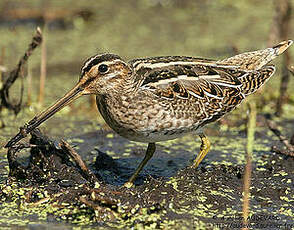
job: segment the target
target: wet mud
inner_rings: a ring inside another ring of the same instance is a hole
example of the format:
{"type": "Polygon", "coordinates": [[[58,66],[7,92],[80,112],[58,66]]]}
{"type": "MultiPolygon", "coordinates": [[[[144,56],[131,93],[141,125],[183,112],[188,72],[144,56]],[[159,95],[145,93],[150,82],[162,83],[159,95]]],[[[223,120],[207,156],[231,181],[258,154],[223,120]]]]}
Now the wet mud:
{"type": "MultiPolygon", "coordinates": [[[[22,225],[41,226],[61,226],[68,228],[77,225],[99,228],[112,227],[158,228],[171,229],[177,228],[186,229],[196,228],[203,229],[229,229],[242,227],[242,214],[243,180],[245,157],[246,133],[244,129],[226,131],[215,128],[220,124],[208,128],[213,148],[198,169],[194,169],[190,167],[201,142],[195,136],[188,136],[171,141],[159,143],[156,153],[136,181],[136,186],[129,189],[122,186],[132,174],[144,155],[146,145],[130,142],[120,137],[109,130],[100,130],[81,133],[67,140],[86,163],[94,177],[85,173],[62,145],[61,141],[54,140],[38,131],[34,132],[30,140],[20,152],[20,148],[15,151],[15,162],[10,165],[9,178],[2,177],[0,196],[2,206],[0,226],[22,225]]],[[[281,150],[283,147],[277,138],[269,132],[262,122],[256,132],[252,173],[250,205],[251,214],[249,224],[258,229],[279,229],[294,226],[293,218],[294,190],[294,157],[275,153],[271,150],[272,144],[281,150]]],[[[291,125],[292,121],[285,123],[285,127],[291,125]]]]}

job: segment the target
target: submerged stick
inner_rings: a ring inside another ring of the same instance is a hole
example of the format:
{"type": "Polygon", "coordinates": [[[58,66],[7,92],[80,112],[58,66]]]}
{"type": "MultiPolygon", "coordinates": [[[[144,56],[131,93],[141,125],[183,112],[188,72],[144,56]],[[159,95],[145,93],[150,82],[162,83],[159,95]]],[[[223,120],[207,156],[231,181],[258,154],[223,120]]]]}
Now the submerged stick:
{"type": "Polygon", "coordinates": [[[244,225],[243,229],[249,229],[245,226],[248,226],[248,220],[250,205],[250,190],[251,178],[252,160],[253,146],[254,142],[254,138],[256,123],[256,105],[254,101],[252,101],[249,105],[249,112],[250,110],[247,131],[247,142],[246,153],[247,151],[246,157],[246,161],[247,161],[245,169],[244,180],[244,185],[243,189],[244,193],[243,202],[243,208],[242,212],[243,220],[243,225],[244,225]]]}
{"type": "MultiPolygon", "coordinates": [[[[38,27],[35,34],[32,39],[32,42],[30,43],[28,48],[23,56],[18,63],[17,67],[13,70],[10,72],[9,76],[5,82],[4,81],[3,87],[0,91],[0,97],[1,101],[0,102],[0,106],[3,106],[14,111],[16,115],[20,110],[22,100],[16,104],[14,104],[10,102],[9,95],[9,90],[10,88],[17,79],[19,76],[23,67],[26,63],[28,59],[31,55],[35,48],[36,48],[41,44],[42,40],[42,33],[40,28],[38,27]]],[[[22,91],[21,93],[21,99],[22,97],[22,91]]]]}

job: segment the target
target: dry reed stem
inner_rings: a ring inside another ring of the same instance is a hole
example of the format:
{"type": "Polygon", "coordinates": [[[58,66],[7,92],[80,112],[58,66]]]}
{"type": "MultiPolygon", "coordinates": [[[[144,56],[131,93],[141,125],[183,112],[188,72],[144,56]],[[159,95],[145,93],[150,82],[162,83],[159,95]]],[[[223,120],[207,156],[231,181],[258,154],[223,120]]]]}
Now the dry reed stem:
{"type": "Polygon", "coordinates": [[[2,73],[5,69],[4,65],[5,55],[5,47],[3,47],[1,48],[0,63],[0,67],[3,67],[1,68],[0,69],[0,88],[2,88],[2,73]]]}
{"type": "Polygon", "coordinates": [[[45,94],[45,84],[47,69],[47,49],[46,45],[47,33],[46,34],[47,28],[47,23],[45,22],[43,29],[43,41],[41,47],[41,57],[40,76],[40,81],[39,92],[38,103],[41,107],[43,105],[45,94]]]}
{"type": "MultiPolygon", "coordinates": [[[[274,0],[275,8],[275,23],[272,25],[275,26],[276,36],[279,40],[287,40],[289,37],[289,32],[291,27],[290,22],[291,24],[291,16],[292,10],[291,1],[289,0],[276,0],[275,2],[274,0]]],[[[290,65],[291,61],[290,52],[286,51],[283,56],[282,63],[282,76],[280,86],[280,93],[276,106],[276,114],[277,116],[281,116],[283,112],[283,106],[286,102],[287,100],[287,91],[289,83],[290,78],[288,68],[286,68],[290,65]]]]}
{"type": "Polygon", "coordinates": [[[252,158],[254,139],[255,130],[256,122],[256,105],[254,101],[252,101],[248,104],[249,106],[249,116],[247,128],[247,132],[246,161],[247,161],[245,169],[244,180],[243,190],[244,194],[243,201],[243,210],[242,208],[243,223],[244,227],[241,229],[247,229],[248,223],[248,219],[250,208],[250,192],[251,176],[252,162],[252,158]]]}

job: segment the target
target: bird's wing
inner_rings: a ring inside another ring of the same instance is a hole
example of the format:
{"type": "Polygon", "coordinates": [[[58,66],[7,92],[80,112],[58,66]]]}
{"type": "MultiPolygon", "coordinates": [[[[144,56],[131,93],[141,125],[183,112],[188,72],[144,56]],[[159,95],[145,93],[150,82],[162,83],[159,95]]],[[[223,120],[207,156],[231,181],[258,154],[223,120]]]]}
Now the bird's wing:
{"type": "Polygon", "coordinates": [[[176,97],[184,99],[188,99],[190,97],[195,97],[201,99],[208,97],[209,98],[213,98],[222,99],[224,96],[225,89],[230,89],[236,93],[241,93],[242,82],[238,78],[249,73],[243,70],[238,70],[238,66],[232,66],[217,64],[214,61],[205,59],[181,57],[168,57],[165,59],[161,56],[160,58],[147,60],[145,59],[134,61],[132,62],[136,77],[140,88],[151,91],[158,96],[165,97],[169,99],[176,97]]]}
{"type": "Polygon", "coordinates": [[[230,89],[235,92],[235,91],[240,92],[240,87],[242,86],[242,82],[238,79],[237,75],[246,74],[238,71],[235,72],[231,70],[220,68],[211,67],[202,65],[196,66],[180,66],[165,70],[159,70],[147,77],[144,81],[141,86],[146,89],[152,90],[153,92],[162,93],[162,95],[168,95],[169,98],[178,97],[183,99],[187,99],[190,97],[195,97],[200,99],[209,98],[214,98],[221,99],[225,96],[224,93],[224,89],[230,89]]]}
{"type": "MultiPolygon", "coordinates": [[[[246,96],[252,94],[266,82],[273,74],[276,69],[272,66],[265,66],[258,70],[244,70],[239,68],[239,66],[232,66],[228,64],[217,63],[213,61],[202,59],[196,59],[190,58],[184,59],[182,56],[181,59],[174,58],[170,61],[160,61],[146,62],[138,61],[133,65],[134,75],[138,84],[138,89],[150,92],[157,97],[167,100],[173,100],[176,105],[178,100],[185,100],[190,104],[201,104],[201,117],[199,118],[203,123],[213,121],[218,119],[241,103],[246,96]]],[[[177,103],[181,104],[182,102],[177,103]]]]}
{"type": "Polygon", "coordinates": [[[134,71],[134,75],[137,79],[138,84],[138,88],[149,91],[159,97],[163,97],[167,99],[181,98],[182,99],[196,98],[200,100],[209,101],[213,99],[229,101],[233,104],[238,104],[248,95],[253,93],[265,83],[273,74],[275,70],[274,66],[265,66],[258,70],[248,70],[240,69],[239,66],[233,66],[228,64],[218,63],[212,60],[186,57],[159,57],[151,59],[140,59],[132,61],[134,71]],[[233,97],[239,97],[234,102],[233,97]]]}

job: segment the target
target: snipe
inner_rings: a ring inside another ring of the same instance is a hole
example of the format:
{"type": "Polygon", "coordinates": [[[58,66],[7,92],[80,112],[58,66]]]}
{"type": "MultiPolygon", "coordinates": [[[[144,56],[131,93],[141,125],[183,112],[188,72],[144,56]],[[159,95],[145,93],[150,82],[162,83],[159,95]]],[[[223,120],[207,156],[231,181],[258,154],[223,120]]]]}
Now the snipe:
{"type": "Polygon", "coordinates": [[[191,132],[197,133],[202,141],[200,152],[194,161],[192,168],[198,166],[209,150],[210,144],[202,130],[202,126],[217,120],[232,110],[243,101],[245,97],[253,93],[263,85],[274,73],[276,67],[267,64],[282,53],[292,44],[291,40],[280,43],[272,48],[240,54],[220,61],[216,61],[200,58],[177,56],[172,56],[138,59],[126,62],[116,55],[112,54],[101,54],[90,57],[83,65],[79,81],[76,86],[53,105],[35,117],[24,126],[17,135],[8,142],[6,147],[10,147],[24,137],[35,128],[71,102],[83,95],[95,94],[98,108],[101,114],[109,126],[120,135],[130,140],[148,143],[148,147],[144,158],[133,175],[125,185],[131,186],[137,176],[155,152],[155,142],[173,139],[191,132]]]}

